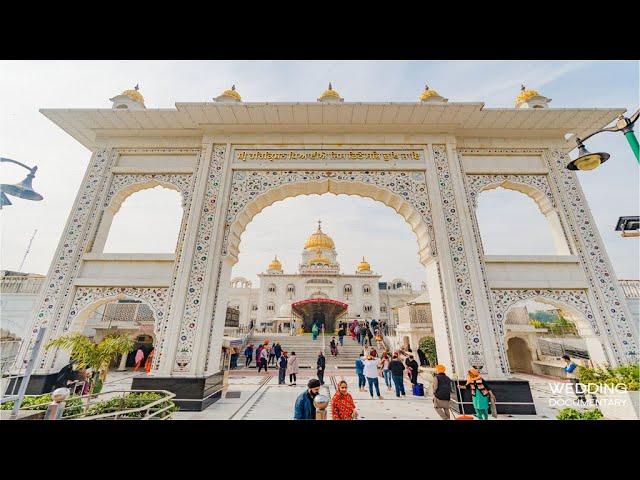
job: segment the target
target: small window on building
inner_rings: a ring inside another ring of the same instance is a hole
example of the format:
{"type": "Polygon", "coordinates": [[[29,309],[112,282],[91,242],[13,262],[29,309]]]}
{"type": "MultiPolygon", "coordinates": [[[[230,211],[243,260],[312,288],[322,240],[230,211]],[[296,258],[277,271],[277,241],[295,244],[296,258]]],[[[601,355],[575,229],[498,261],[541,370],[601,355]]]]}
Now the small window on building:
{"type": "Polygon", "coordinates": [[[287,287],[287,292],[292,294],[295,293],[295,286],[293,284],[289,284],[287,287]]]}
{"type": "Polygon", "coordinates": [[[275,284],[270,284],[268,288],[268,292],[271,293],[276,293],[276,288],[275,284]]]}
{"type": "Polygon", "coordinates": [[[269,303],[267,306],[267,311],[271,312],[275,311],[275,304],[273,303],[269,303]]]}
{"type": "Polygon", "coordinates": [[[369,313],[372,311],[372,306],[369,304],[365,304],[363,307],[364,312],[369,313]]]}
{"type": "Polygon", "coordinates": [[[387,308],[386,304],[383,303],[380,307],[380,311],[381,313],[385,313],[387,312],[387,308]]]}
{"type": "Polygon", "coordinates": [[[370,294],[370,286],[367,284],[363,286],[363,293],[366,294],[370,294]]]}
{"type": "Polygon", "coordinates": [[[258,305],[256,304],[252,304],[251,310],[253,311],[257,311],[258,309],[258,305]]]}
{"type": "Polygon", "coordinates": [[[344,294],[346,295],[350,295],[352,292],[352,286],[350,284],[346,284],[345,286],[344,284],[344,294]]]}

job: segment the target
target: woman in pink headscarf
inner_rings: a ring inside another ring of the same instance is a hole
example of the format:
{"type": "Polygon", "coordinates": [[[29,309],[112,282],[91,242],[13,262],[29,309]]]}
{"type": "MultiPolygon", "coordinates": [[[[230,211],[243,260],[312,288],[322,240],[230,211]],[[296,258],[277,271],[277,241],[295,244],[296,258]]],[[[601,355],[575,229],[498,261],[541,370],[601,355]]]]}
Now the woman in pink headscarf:
{"type": "Polygon", "coordinates": [[[139,348],[136,353],[135,358],[135,366],[134,371],[138,371],[141,365],[144,358],[144,351],[140,348],[139,348]]]}

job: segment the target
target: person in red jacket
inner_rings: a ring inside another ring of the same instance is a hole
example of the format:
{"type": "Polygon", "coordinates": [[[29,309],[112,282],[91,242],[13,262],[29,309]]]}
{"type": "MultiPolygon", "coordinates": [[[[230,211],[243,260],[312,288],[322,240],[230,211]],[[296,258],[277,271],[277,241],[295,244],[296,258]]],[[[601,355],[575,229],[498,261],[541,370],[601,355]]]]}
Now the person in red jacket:
{"type": "Polygon", "coordinates": [[[358,416],[354,401],[350,393],[348,393],[347,381],[341,380],[338,385],[338,390],[333,397],[331,402],[332,420],[354,420],[358,416]]]}

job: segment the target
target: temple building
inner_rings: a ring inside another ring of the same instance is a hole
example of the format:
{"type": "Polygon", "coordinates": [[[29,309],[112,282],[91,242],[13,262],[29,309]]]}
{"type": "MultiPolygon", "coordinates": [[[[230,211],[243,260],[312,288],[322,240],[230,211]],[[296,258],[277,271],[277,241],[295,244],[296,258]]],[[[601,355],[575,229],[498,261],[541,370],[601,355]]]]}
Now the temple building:
{"type": "Polygon", "coordinates": [[[259,274],[260,286],[253,289],[250,281],[241,277],[232,279],[228,306],[240,311],[240,327],[247,326],[252,322],[255,327],[277,331],[294,328],[309,331],[313,323],[323,324],[327,331],[333,331],[337,320],[351,321],[355,319],[370,320],[390,320],[391,309],[400,305],[404,305],[419,295],[421,291],[414,291],[410,283],[402,279],[395,279],[389,283],[379,281],[382,276],[374,272],[364,256],[355,267],[353,273],[342,273],[333,239],[323,231],[319,220],[317,230],[305,242],[297,272],[286,274],[276,255],[265,271],[259,274]]]}

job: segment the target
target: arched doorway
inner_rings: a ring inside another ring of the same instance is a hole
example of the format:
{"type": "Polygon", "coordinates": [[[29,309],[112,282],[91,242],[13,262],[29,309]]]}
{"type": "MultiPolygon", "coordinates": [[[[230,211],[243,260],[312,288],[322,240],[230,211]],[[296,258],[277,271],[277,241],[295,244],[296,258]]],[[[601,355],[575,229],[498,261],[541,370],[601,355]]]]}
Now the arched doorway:
{"type": "MultiPolygon", "coordinates": [[[[297,196],[330,193],[336,195],[353,195],[378,201],[394,210],[404,219],[415,235],[419,262],[426,268],[426,281],[434,298],[432,304],[434,331],[440,360],[454,373],[457,369],[455,363],[457,358],[462,369],[467,362],[480,365],[493,373],[496,365],[492,359],[485,359],[482,355],[492,350],[485,350],[480,343],[480,325],[470,324],[477,317],[468,315],[462,324],[448,325],[447,309],[453,300],[444,297],[443,276],[452,276],[452,271],[440,265],[436,252],[429,199],[426,192],[424,173],[414,172],[314,172],[290,172],[249,171],[234,173],[222,249],[224,261],[221,271],[231,279],[231,270],[237,261],[240,250],[240,239],[247,226],[258,213],[276,202],[297,196]],[[398,190],[398,186],[412,184],[411,191],[415,193],[415,198],[407,196],[407,190],[398,190]],[[453,338],[462,339],[472,346],[453,341],[453,338]]],[[[215,343],[217,336],[214,326],[210,332],[210,340],[215,343]]],[[[455,285],[462,289],[462,279],[456,278],[455,285]]],[[[470,290],[466,288],[462,290],[462,296],[470,296],[470,290]]],[[[226,285],[226,277],[221,277],[219,285],[226,285]]],[[[222,302],[227,292],[220,289],[222,302]]],[[[217,352],[217,348],[213,346],[210,351],[217,352]]],[[[473,305],[465,301],[464,306],[473,305]]]]}
{"type": "Polygon", "coordinates": [[[532,356],[527,343],[524,339],[517,337],[511,337],[507,343],[507,353],[510,367],[513,372],[526,373],[533,374],[532,360],[532,356]]]}

